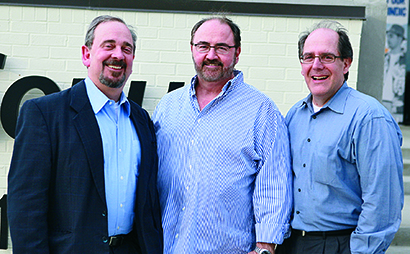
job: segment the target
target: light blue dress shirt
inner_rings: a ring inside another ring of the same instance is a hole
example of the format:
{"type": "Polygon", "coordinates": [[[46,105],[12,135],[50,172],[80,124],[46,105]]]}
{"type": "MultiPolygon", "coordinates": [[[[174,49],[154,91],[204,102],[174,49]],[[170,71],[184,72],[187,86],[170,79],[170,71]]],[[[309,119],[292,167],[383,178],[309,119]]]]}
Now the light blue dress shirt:
{"type": "Polygon", "coordinates": [[[333,97],[317,113],[313,113],[311,95],[297,103],[291,108],[286,117],[290,135],[294,177],[294,212],[291,224],[293,228],[308,231],[324,231],[356,228],[351,237],[351,253],[384,253],[390,244],[401,222],[401,210],[403,206],[403,166],[401,150],[402,138],[401,132],[397,124],[388,111],[377,101],[373,98],[348,87],[346,82],[333,97]]]}
{"type": "Polygon", "coordinates": [[[120,99],[117,103],[107,97],[95,86],[88,76],[85,80],[87,93],[99,126],[103,144],[104,162],[104,171],[106,202],[107,202],[108,230],[109,236],[128,233],[133,229],[136,188],[138,177],[138,168],[140,164],[141,154],[140,145],[138,137],[130,116],[130,105],[123,92],[120,99]]]}
{"type": "Polygon", "coordinates": [[[164,253],[216,253],[233,254],[246,253],[254,249],[256,241],[275,243],[281,243],[288,232],[292,203],[290,156],[288,133],[283,117],[272,100],[244,82],[242,72],[235,71],[235,77],[224,86],[221,93],[200,111],[195,92],[196,76],[192,79],[191,84],[165,95],[158,105],[153,115],[153,120],[156,130],[158,146],[159,164],[158,182],[164,230],[164,253]]]}

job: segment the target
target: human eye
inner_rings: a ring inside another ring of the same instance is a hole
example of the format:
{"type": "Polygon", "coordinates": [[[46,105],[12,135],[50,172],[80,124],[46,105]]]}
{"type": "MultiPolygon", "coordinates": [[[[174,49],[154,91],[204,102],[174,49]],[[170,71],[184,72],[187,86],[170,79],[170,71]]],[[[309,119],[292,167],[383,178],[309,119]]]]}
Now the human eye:
{"type": "Polygon", "coordinates": [[[304,54],[302,57],[302,61],[305,62],[312,62],[314,59],[314,55],[312,54],[304,54]]]}
{"type": "Polygon", "coordinates": [[[215,47],[216,52],[218,53],[225,54],[229,51],[229,47],[224,45],[219,45],[215,47]]]}
{"type": "Polygon", "coordinates": [[[330,53],[324,53],[326,54],[321,54],[320,57],[321,61],[328,63],[332,63],[335,59],[335,55],[334,55],[330,53]]]}
{"type": "Polygon", "coordinates": [[[133,52],[133,50],[131,46],[128,46],[124,47],[123,51],[127,54],[132,54],[133,52]]]}
{"type": "Polygon", "coordinates": [[[102,46],[103,49],[110,50],[114,48],[115,47],[114,44],[110,43],[104,43],[102,46]]]}
{"type": "Polygon", "coordinates": [[[198,51],[203,52],[208,51],[210,48],[210,46],[206,44],[197,44],[197,46],[196,46],[198,50],[198,51]]]}

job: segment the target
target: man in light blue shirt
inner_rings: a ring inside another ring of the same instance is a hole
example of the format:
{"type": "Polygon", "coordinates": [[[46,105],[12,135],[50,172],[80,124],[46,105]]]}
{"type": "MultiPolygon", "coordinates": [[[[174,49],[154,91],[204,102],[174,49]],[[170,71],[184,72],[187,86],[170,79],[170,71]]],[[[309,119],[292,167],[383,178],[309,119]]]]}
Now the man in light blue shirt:
{"type": "Polygon", "coordinates": [[[353,55],[353,51],[346,31],[338,22],[324,21],[315,25],[313,29],[301,35],[299,42],[299,53],[303,76],[311,93],[292,107],[286,117],[290,135],[293,172],[294,172],[294,209],[291,223],[292,229],[291,237],[278,247],[277,252],[289,254],[384,253],[389,246],[401,223],[401,210],[403,206],[403,167],[401,150],[402,136],[399,127],[388,111],[375,99],[348,87],[346,82],[353,55]]]}
{"type": "Polygon", "coordinates": [[[197,22],[191,33],[191,51],[197,74],[188,85],[166,95],[159,103],[153,115],[158,143],[159,164],[158,183],[164,231],[164,253],[169,254],[193,253],[197,254],[206,253],[236,254],[243,253],[274,253],[275,244],[280,244],[288,233],[292,201],[290,155],[288,132],[283,118],[273,101],[253,87],[244,82],[242,72],[233,69],[241,51],[239,27],[229,19],[224,17],[214,17],[197,22]]]}
{"type": "Polygon", "coordinates": [[[17,126],[13,155],[8,178],[8,215],[14,254],[60,254],[64,253],[109,254],[134,254],[163,253],[163,239],[157,180],[157,156],[156,138],[153,124],[147,112],[138,105],[125,97],[123,89],[131,73],[135,54],[136,33],[122,19],[106,15],[94,18],[87,31],[85,43],[82,47],[82,62],[87,68],[88,74],[86,79],[63,91],[25,102],[21,109],[17,126]]]}

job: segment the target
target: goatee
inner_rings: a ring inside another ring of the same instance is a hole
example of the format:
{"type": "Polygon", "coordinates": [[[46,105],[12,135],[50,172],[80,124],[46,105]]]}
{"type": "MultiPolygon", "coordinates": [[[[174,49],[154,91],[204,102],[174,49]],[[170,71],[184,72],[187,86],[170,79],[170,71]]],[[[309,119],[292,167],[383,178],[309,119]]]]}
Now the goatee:
{"type": "Polygon", "coordinates": [[[104,67],[107,65],[117,65],[121,66],[124,70],[126,69],[126,64],[122,61],[118,61],[112,60],[110,61],[104,61],[103,64],[103,69],[100,74],[99,79],[100,82],[108,87],[113,88],[118,88],[122,87],[125,82],[126,78],[125,72],[112,72],[112,76],[115,78],[110,78],[106,76],[104,76],[104,67]]]}

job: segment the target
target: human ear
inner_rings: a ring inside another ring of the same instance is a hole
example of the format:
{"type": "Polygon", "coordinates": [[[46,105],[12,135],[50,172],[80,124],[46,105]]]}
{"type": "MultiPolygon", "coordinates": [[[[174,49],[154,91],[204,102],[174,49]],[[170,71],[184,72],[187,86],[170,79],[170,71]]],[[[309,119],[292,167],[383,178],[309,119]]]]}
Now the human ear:
{"type": "Polygon", "coordinates": [[[87,46],[83,45],[82,48],[82,61],[83,63],[87,68],[90,67],[91,58],[90,57],[90,50],[87,46]]]}

